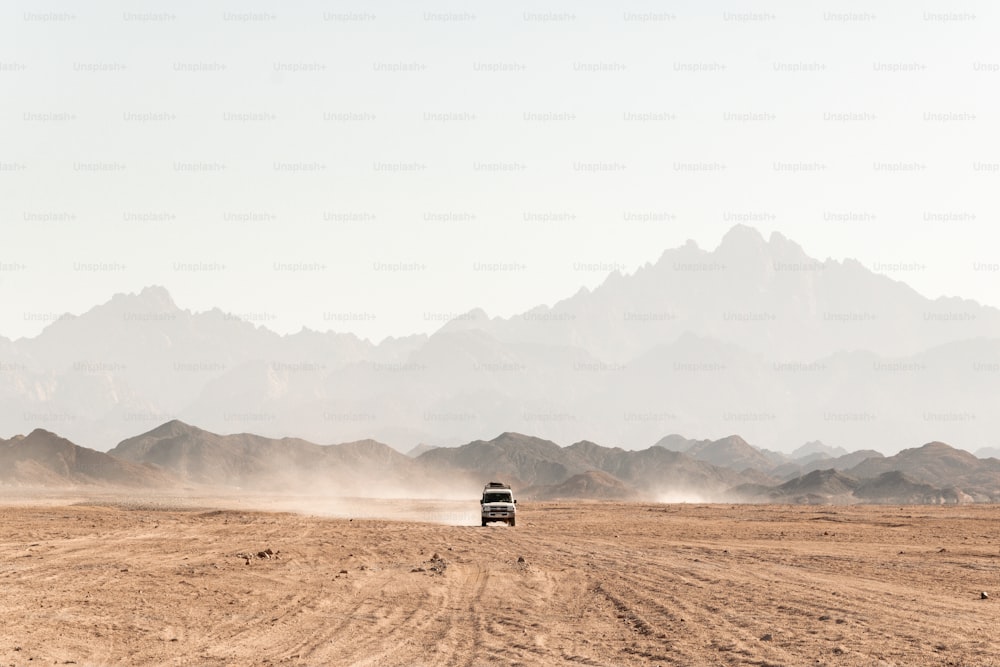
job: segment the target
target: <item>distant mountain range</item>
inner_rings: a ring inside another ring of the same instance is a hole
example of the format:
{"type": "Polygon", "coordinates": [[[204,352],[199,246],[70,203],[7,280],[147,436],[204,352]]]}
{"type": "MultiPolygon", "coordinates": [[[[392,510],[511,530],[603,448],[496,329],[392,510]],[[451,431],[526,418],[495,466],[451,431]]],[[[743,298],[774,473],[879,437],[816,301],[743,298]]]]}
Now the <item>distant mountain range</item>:
{"type": "Polygon", "coordinates": [[[313,441],[353,441],[371,437],[407,452],[416,445],[452,445],[514,429],[565,444],[590,438],[632,449],[648,446],[666,432],[705,434],[717,439],[733,431],[782,453],[817,439],[844,450],[896,451],[915,442],[948,441],[974,451],[997,452],[1000,438],[1000,310],[957,298],[927,299],[905,285],[852,261],[816,260],[779,233],[765,239],[754,229],[737,225],[712,252],[687,243],[629,275],[611,273],[601,286],[509,318],[491,318],[478,309],[457,317],[433,334],[393,338],[374,344],[350,334],[308,331],[283,336],[219,310],[195,313],[178,307],[163,287],[149,287],[136,294],[121,294],[81,315],[58,318],[33,339],[0,340],[0,433],[28,432],[40,426],[102,451],[141,429],[177,418],[218,432],[251,431],[274,438],[290,435],[313,441]]]}
{"type": "Polygon", "coordinates": [[[644,450],[626,450],[583,441],[564,447],[538,437],[506,432],[488,441],[476,440],[457,447],[430,448],[411,457],[375,440],[323,446],[295,438],[274,439],[247,433],[220,435],[174,420],[120,443],[108,453],[94,452],[44,430],[0,442],[0,485],[19,487],[126,487],[167,490],[176,488],[234,491],[257,495],[294,493],[332,496],[423,497],[474,497],[484,480],[502,480],[512,484],[525,500],[571,498],[663,501],[821,503],[933,503],[1000,502],[1000,459],[981,459],[937,441],[887,458],[876,452],[865,452],[859,463],[851,454],[832,456],[817,442],[798,458],[761,450],[735,435],[715,441],[694,441],[671,435],[644,450]]]}

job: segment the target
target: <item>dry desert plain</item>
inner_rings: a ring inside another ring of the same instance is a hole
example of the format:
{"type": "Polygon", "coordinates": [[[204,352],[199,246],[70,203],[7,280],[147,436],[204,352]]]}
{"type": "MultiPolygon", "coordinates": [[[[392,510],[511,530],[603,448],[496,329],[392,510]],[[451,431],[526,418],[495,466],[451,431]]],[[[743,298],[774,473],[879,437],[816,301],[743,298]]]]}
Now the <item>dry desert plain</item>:
{"type": "Polygon", "coordinates": [[[254,503],[236,499],[132,499],[112,496],[0,499],[0,665],[736,665],[1000,665],[1000,505],[875,507],[659,504],[580,502],[522,503],[517,527],[478,526],[476,499],[463,503],[395,500],[310,503],[285,499],[254,503]]]}

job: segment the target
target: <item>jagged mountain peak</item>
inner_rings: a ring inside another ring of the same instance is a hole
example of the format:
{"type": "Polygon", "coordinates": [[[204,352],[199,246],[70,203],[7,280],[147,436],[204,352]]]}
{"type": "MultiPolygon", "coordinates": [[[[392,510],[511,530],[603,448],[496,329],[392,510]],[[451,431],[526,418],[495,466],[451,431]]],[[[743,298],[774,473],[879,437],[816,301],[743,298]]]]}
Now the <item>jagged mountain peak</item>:
{"type": "Polygon", "coordinates": [[[976,458],[972,454],[964,450],[956,448],[946,443],[939,441],[931,441],[919,447],[901,450],[897,456],[939,456],[945,454],[959,457],[963,459],[976,458]]]}
{"type": "Polygon", "coordinates": [[[185,435],[189,434],[204,433],[203,430],[177,419],[172,419],[139,436],[167,437],[185,435]]]}
{"type": "Polygon", "coordinates": [[[21,436],[19,437],[38,438],[54,438],[59,437],[53,432],[43,428],[34,428],[27,436],[21,436]]]}
{"type": "Polygon", "coordinates": [[[794,459],[809,457],[830,458],[838,457],[848,454],[848,451],[842,447],[829,446],[818,440],[816,440],[805,443],[792,451],[791,456],[794,459]]]}
{"type": "Polygon", "coordinates": [[[495,445],[516,447],[528,444],[532,444],[558,447],[558,445],[552,441],[534,436],[512,431],[505,431],[488,442],[495,445]]]}
{"type": "Polygon", "coordinates": [[[742,224],[737,224],[728,230],[723,236],[717,249],[731,249],[744,250],[748,248],[758,248],[766,245],[767,243],[763,235],[755,228],[751,226],[742,224]]]}
{"type": "Polygon", "coordinates": [[[733,435],[726,436],[717,440],[716,443],[723,446],[736,447],[744,449],[746,448],[755,449],[741,436],[737,434],[731,434],[733,435]]]}
{"type": "Polygon", "coordinates": [[[149,285],[141,289],[137,296],[145,302],[159,304],[166,308],[173,309],[177,308],[175,301],[166,287],[159,285],[149,285]]]}
{"type": "Polygon", "coordinates": [[[491,319],[487,312],[482,308],[476,307],[464,313],[458,314],[443,324],[437,333],[445,333],[455,331],[460,331],[479,328],[490,323],[491,319]]]}
{"type": "Polygon", "coordinates": [[[11,442],[16,442],[26,448],[39,447],[64,451],[71,451],[77,449],[77,446],[69,440],[53,432],[43,428],[36,428],[27,435],[21,438],[12,439],[11,442]]]}
{"type": "Polygon", "coordinates": [[[97,307],[115,311],[134,311],[137,315],[155,313],[178,313],[182,312],[167,289],[158,285],[151,285],[142,288],[139,292],[117,293],[103,306],[97,307]]]}
{"type": "Polygon", "coordinates": [[[669,434],[656,442],[653,446],[661,447],[668,450],[678,452],[685,452],[698,442],[689,439],[679,434],[669,434]]]}

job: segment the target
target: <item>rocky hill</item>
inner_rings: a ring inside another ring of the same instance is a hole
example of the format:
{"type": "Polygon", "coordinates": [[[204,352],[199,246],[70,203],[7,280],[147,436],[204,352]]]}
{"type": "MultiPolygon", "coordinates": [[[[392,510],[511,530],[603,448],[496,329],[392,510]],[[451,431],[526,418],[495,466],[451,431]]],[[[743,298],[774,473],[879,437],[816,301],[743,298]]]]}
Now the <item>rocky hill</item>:
{"type": "Polygon", "coordinates": [[[207,486],[282,491],[294,490],[366,495],[366,491],[403,482],[412,471],[412,460],[390,447],[372,440],[325,446],[294,438],[273,439],[247,433],[219,435],[173,420],[153,430],[120,443],[108,453],[120,459],[155,465],[184,479],[207,486]]]}
{"type": "Polygon", "coordinates": [[[789,460],[776,466],[770,471],[772,475],[781,479],[787,480],[821,469],[849,470],[868,459],[879,459],[884,457],[881,453],[873,450],[860,450],[832,457],[809,454],[799,458],[789,460]]]}
{"type": "Polygon", "coordinates": [[[717,466],[722,466],[739,471],[748,469],[758,471],[770,471],[778,464],[787,461],[787,457],[771,452],[767,452],[752,446],[741,437],[737,435],[733,435],[714,441],[700,441],[692,442],[683,452],[699,460],[707,462],[717,466]]]}
{"type": "Polygon", "coordinates": [[[138,488],[160,488],[175,487],[180,483],[180,479],[152,466],[122,460],[104,453],[79,446],[51,432],[37,428],[26,436],[18,436],[8,440],[0,440],[0,485],[43,487],[70,487],[99,485],[138,488]]]}
{"type": "Polygon", "coordinates": [[[908,478],[941,489],[956,489],[978,501],[995,501],[1000,499],[1000,459],[980,459],[970,453],[940,442],[931,442],[921,447],[906,449],[893,456],[867,459],[845,472],[856,479],[875,479],[886,473],[896,472],[902,473],[908,478]]]}
{"type": "Polygon", "coordinates": [[[610,474],[600,471],[589,471],[572,476],[559,484],[528,487],[519,495],[525,499],[542,500],[567,499],[602,500],[634,500],[641,499],[641,495],[636,490],[610,474]]]}
{"type": "Polygon", "coordinates": [[[973,497],[954,487],[950,487],[942,489],[913,479],[901,471],[890,471],[858,484],[853,493],[855,497],[865,502],[901,504],[949,504],[975,501],[973,497]]]}
{"type": "Polygon", "coordinates": [[[774,487],[768,487],[761,485],[742,485],[733,489],[734,495],[750,502],[771,502],[793,504],[848,504],[856,501],[853,497],[853,492],[858,486],[858,481],[832,469],[815,470],[774,487]]]}

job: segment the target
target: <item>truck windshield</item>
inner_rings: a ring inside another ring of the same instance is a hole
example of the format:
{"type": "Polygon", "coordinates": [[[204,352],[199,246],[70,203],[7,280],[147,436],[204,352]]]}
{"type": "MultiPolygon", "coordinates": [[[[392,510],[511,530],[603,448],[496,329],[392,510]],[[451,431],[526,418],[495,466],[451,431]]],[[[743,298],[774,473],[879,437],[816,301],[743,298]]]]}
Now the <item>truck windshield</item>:
{"type": "Polygon", "coordinates": [[[511,502],[511,497],[509,494],[497,493],[485,493],[484,496],[484,503],[506,502],[509,503],[511,502]]]}

